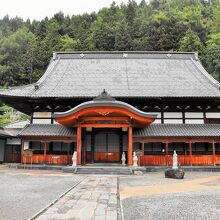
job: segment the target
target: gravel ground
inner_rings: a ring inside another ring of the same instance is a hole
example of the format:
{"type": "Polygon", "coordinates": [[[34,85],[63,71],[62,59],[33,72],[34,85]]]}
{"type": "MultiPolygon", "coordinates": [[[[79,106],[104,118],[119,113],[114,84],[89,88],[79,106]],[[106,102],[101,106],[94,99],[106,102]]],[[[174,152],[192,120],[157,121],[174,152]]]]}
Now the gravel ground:
{"type": "Polygon", "coordinates": [[[220,176],[220,173],[216,172],[187,172],[183,180],[172,179],[168,178],[164,178],[164,172],[151,172],[153,173],[148,173],[142,176],[125,176],[120,178],[120,185],[121,187],[126,186],[148,186],[166,184],[174,183],[178,183],[187,181],[195,179],[208,177],[211,176],[220,176]]]}
{"type": "Polygon", "coordinates": [[[195,190],[183,192],[170,193],[149,195],[144,194],[145,192],[143,190],[143,195],[137,196],[132,196],[130,193],[130,197],[123,199],[122,202],[124,217],[125,220],[195,220],[220,220],[220,173],[204,172],[197,172],[187,173],[185,180],[180,180],[170,179],[164,178],[164,172],[160,172],[158,173],[150,173],[142,176],[120,177],[120,189],[128,187],[133,187],[137,186],[142,187],[147,186],[152,187],[158,186],[158,190],[161,185],[166,184],[167,188],[171,183],[171,188],[177,184],[182,182],[182,183],[196,179],[200,180],[198,179],[214,176],[219,176],[219,178],[215,180],[205,183],[201,183],[201,185],[210,186],[208,190],[195,190]]]}
{"type": "Polygon", "coordinates": [[[85,177],[79,175],[67,174],[61,173],[56,171],[52,171],[20,170],[7,169],[9,170],[0,170],[0,220],[24,220],[29,218],[37,212],[43,208],[72,186],[78,182],[85,178],[85,177]]]}
{"type": "Polygon", "coordinates": [[[212,191],[195,191],[197,192],[178,193],[153,196],[145,197],[146,196],[129,198],[123,200],[124,218],[126,220],[188,220],[220,220],[220,192],[212,191]]]}

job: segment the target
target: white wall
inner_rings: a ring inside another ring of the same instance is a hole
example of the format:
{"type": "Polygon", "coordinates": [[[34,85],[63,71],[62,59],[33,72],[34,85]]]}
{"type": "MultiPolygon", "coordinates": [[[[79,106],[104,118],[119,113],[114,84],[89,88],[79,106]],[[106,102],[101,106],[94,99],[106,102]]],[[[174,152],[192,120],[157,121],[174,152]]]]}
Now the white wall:
{"type": "Polygon", "coordinates": [[[51,124],[51,119],[33,119],[33,124],[51,124]]]}
{"type": "Polygon", "coordinates": [[[51,118],[52,114],[51,112],[34,112],[33,114],[33,118],[51,118]]]}
{"type": "Polygon", "coordinates": [[[6,144],[7,143],[9,145],[21,145],[21,139],[17,138],[7,138],[6,144]]]}
{"type": "Polygon", "coordinates": [[[50,112],[34,112],[33,115],[33,124],[51,124],[51,119],[52,113],[50,112]]]}

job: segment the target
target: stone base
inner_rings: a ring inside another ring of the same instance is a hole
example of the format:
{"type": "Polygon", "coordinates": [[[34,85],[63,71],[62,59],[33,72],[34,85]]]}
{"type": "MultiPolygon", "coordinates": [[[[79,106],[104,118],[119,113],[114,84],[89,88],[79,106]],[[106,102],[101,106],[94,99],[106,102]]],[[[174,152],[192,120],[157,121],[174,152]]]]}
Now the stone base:
{"type": "Polygon", "coordinates": [[[185,174],[185,172],[181,169],[169,169],[165,171],[165,178],[182,179],[183,179],[185,174]]]}

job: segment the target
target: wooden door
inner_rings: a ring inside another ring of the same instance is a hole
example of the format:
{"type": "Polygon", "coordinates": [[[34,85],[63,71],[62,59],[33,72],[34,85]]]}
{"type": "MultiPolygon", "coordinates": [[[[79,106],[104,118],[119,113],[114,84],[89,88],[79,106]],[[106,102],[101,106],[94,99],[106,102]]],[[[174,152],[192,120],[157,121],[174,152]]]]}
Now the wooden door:
{"type": "Polygon", "coordinates": [[[120,148],[120,138],[119,134],[115,131],[109,130],[111,131],[106,130],[102,130],[97,132],[96,133],[94,139],[94,162],[103,162],[108,163],[115,162],[119,162],[120,152],[119,154],[120,148]]]}
{"type": "Polygon", "coordinates": [[[21,161],[21,146],[19,145],[6,145],[5,152],[5,162],[12,163],[20,163],[21,161]]]}

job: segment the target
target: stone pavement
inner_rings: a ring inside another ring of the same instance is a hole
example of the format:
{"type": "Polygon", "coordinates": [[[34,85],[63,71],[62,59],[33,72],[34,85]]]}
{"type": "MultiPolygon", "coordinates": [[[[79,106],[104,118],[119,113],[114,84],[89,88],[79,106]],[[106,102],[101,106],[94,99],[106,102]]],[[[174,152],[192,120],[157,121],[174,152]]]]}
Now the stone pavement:
{"type": "Polygon", "coordinates": [[[118,215],[120,215],[120,211],[118,203],[117,176],[89,176],[82,182],[68,193],[41,215],[36,219],[41,220],[59,220],[63,219],[76,220],[114,220],[118,219],[118,215]]]}

